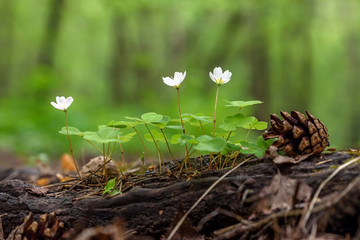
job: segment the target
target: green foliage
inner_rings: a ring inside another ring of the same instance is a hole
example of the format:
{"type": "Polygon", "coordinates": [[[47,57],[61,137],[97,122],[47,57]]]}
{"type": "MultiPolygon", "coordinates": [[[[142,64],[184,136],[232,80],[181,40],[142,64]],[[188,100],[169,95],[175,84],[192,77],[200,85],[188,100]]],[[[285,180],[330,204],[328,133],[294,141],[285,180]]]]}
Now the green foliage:
{"type": "Polygon", "coordinates": [[[132,132],[118,136],[121,143],[123,143],[130,142],[135,134],[136,134],[135,132],[132,132]]]}
{"type": "MultiPolygon", "coordinates": [[[[153,138],[154,136],[155,141],[161,142],[165,142],[164,136],[163,136],[161,132],[155,129],[152,129],[151,131],[153,138]]],[[[150,134],[151,133],[146,133],[145,135],[145,139],[150,142],[153,142],[153,140],[150,134]]]]}
{"type": "Polygon", "coordinates": [[[223,153],[222,154],[224,155],[230,153],[230,152],[239,151],[243,150],[241,146],[239,145],[241,144],[235,144],[229,141],[226,144],[226,148],[225,148],[223,153]]]}
{"type": "Polygon", "coordinates": [[[117,128],[123,128],[134,127],[139,124],[142,122],[136,121],[132,122],[128,121],[120,121],[114,122],[116,121],[112,121],[106,126],[117,128]]]}
{"type": "MultiPolygon", "coordinates": [[[[357,57],[351,49],[356,49],[359,37],[360,1],[290,1],[286,0],[270,1],[196,1],[186,0],[178,2],[159,1],[157,5],[147,1],[103,1],[99,0],[83,1],[67,1],[64,8],[55,7],[58,1],[10,1],[0,2],[0,84],[0,149],[7,151],[13,151],[24,156],[47,152],[54,159],[66,149],[67,143],[60,137],[56,137],[61,114],[50,111],[48,102],[56,95],[65,93],[75,97],[76,107],[70,110],[70,124],[81,129],[89,129],[109,119],[118,119],[119,115],[130,116],[151,110],[175,116],[176,99],[171,88],[158,91],[161,85],[161,76],[171,70],[186,70],[192,75],[182,102],[186,112],[200,111],[210,115],[209,103],[214,101],[203,70],[216,65],[227,66],[239,80],[229,88],[223,88],[220,96],[240,96],[244,99],[258,98],[266,103],[257,110],[257,116],[266,116],[281,109],[302,111],[309,108],[328,126],[334,144],[340,147],[359,147],[360,134],[353,127],[341,128],[344,123],[348,126],[357,126],[360,106],[360,82],[358,78],[357,57]],[[341,8],[350,9],[344,18],[341,8]],[[52,19],[59,24],[47,24],[52,19]],[[246,16],[246,21],[242,21],[242,16],[246,16]],[[36,10],[31,8],[38,3],[36,10]],[[201,98],[193,97],[200,94],[201,98]]],[[[127,150],[133,153],[141,150],[136,142],[128,143],[127,150]]],[[[86,146],[80,139],[73,139],[79,148],[86,146]]],[[[227,109],[218,108],[219,116],[227,115],[227,109]]]]}
{"type": "Polygon", "coordinates": [[[68,133],[66,127],[63,127],[59,132],[60,134],[67,135],[67,134],[72,135],[79,136],[83,137],[84,135],[84,133],[82,132],[77,128],[69,126],[68,129],[68,133]]]}
{"type": "Polygon", "coordinates": [[[114,178],[109,180],[104,188],[103,195],[107,194],[111,196],[118,195],[116,194],[121,194],[121,191],[120,190],[115,188],[116,184],[116,180],[118,179],[114,178]]]}
{"type": "Polygon", "coordinates": [[[172,144],[176,144],[185,145],[187,143],[196,143],[196,141],[194,141],[194,137],[186,134],[173,134],[171,137],[170,143],[172,144]]]}
{"type": "Polygon", "coordinates": [[[241,127],[245,128],[254,122],[257,119],[254,117],[248,117],[243,114],[239,113],[238,114],[231,116],[226,116],[224,119],[223,124],[220,125],[220,128],[226,131],[234,131],[241,127]]]}
{"type": "Polygon", "coordinates": [[[159,128],[162,129],[166,127],[167,127],[167,125],[170,121],[170,117],[166,116],[162,116],[161,120],[159,121],[150,123],[150,124],[159,128]]]}
{"type": "MultiPolygon", "coordinates": [[[[186,114],[182,114],[183,120],[185,122],[197,127],[199,127],[202,125],[209,124],[207,123],[212,123],[211,119],[212,119],[211,117],[202,115],[203,114],[196,114],[184,113],[186,114]]],[[[180,122],[180,119],[177,119],[175,120],[172,121],[176,121],[180,122]]]]}
{"type": "MultiPolygon", "coordinates": [[[[253,154],[259,157],[264,155],[265,151],[272,142],[272,140],[264,141],[260,135],[255,143],[246,141],[247,136],[242,140],[230,140],[229,138],[233,137],[239,128],[251,130],[262,130],[267,128],[267,123],[263,122],[252,116],[247,116],[242,113],[238,113],[225,117],[220,127],[223,131],[218,132],[215,137],[206,134],[202,126],[211,123],[211,117],[205,116],[201,114],[193,114],[187,113],[182,115],[187,133],[178,133],[182,128],[180,119],[172,119],[168,116],[153,112],[141,114],[141,118],[133,117],[126,117],[127,121],[112,121],[106,125],[100,125],[97,132],[89,131],[82,132],[78,129],[74,127],[69,127],[68,131],[69,135],[74,135],[83,137],[87,141],[103,145],[102,155],[110,157],[109,152],[111,155],[110,147],[112,143],[122,143],[129,142],[133,136],[139,133],[137,128],[143,126],[148,131],[143,135],[147,141],[154,143],[159,155],[159,163],[163,163],[161,151],[158,143],[166,144],[169,152],[172,155],[169,143],[173,145],[188,146],[200,154],[220,153],[225,154],[230,154],[231,152],[238,151],[248,154],[253,154]],[[193,132],[191,127],[202,128],[203,135],[197,136],[197,131],[193,132]],[[134,132],[127,133],[123,133],[119,130],[129,128],[134,128],[134,132]],[[108,144],[107,151],[104,144],[108,144]]],[[[241,108],[261,103],[260,101],[233,101],[227,103],[231,106],[241,108]]],[[[116,180],[109,181],[104,193],[111,192],[116,180]]],[[[142,144],[146,152],[147,150],[140,135],[138,137],[142,144]]],[[[66,128],[62,128],[60,134],[67,134],[66,128]]],[[[144,159],[144,154],[141,158],[144,159]]]]}
{"type": "Polygon", "coordinates": [[[267,122],[259,121],[255,117],[254,121],[249,124],[243,126],[244,128],[249,129],[264,130],[266,129],[268,125],[267,122]]]}
{"type": "MultiPolygon", "coordinates": [[[[100,125],[98,131],[96,132],[92,131],[88,131],[82,132],[78,129],[74,127],[68,127],[69,133],[69,135],[81,136],[82,137],[86,140],[87,140],[91,142],[103,144],[103,143],[124,142],[129,142],[134,134],[135,133],[131,133],[124,135],[117,129],[100,125]]],[[[65,126],[58,132],[61,134],[67,135],[67,131],[65,126]]]]}
{"type": "Polygon", "coordinates": [[[99,129],[97,132],[89,131],[85,131],[83,135],[83,138],[91,142],[100,143],[100,144],[107,143],[120,142],[121,140],[117,137],[122,134],[121,133],[119,130],[113,128],[105,127],[99,127],[99,129]]]}
{"type": "Polygon", "coordinates": [[[236,107],[240,109],[245,107],[263,103],[264,102],[256,100],[246,101],[229,101],[225,100],[228,104],[224,106],[231,107],[236,107]]]}
{"type": "Polygon", "coordinates": [[[241,145],[246,148],[242,148],[240,151],[244,154],[253,154],[257,157],[261,157],[264,156],[265,152],[268,149],[269,145],[270,147],[275,140],[276,142],[276,139],[273,139],[265,140],[261,137],[263,136],[259,136],[256,142],[241,142],[241,145]]]}
{"type": "Polygon", "coordinates": [[[143,122],[151,124],[149,123],[157,123],[161,122],[161,121],[163,118],[163,116],[154,112],[147,112],[149,113],[145,113],[141,115],[141,120],[142,118],[143,122]]]}
{"type": "Polygon", "coordinates": [[[213,137],[207,135],[203,135],[198,137],[194,140],[197,142],[194,147],[194,148],[200,152],[211,152],[209,153],[215,152],[219,152],[223,151],[226,146],[226,141],[224,138],[216,137],[213,138],[213,137]]]}

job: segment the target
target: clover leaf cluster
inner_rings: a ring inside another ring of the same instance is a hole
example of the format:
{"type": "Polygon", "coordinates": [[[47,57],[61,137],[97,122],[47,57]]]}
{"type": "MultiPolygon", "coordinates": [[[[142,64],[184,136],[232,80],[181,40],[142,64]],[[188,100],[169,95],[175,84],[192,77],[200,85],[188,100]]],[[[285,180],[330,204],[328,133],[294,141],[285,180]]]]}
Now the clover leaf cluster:
{"type": "MultiPolygon", "coordinates": [[[[189,158],[197,154],[201,156],[209,154],[211,157],[210,161],[218,161],[218,156],[228,156],[235,153],[252,154],[258,157],[263,156],[266,149],[272,144],[273,140],[269,140],[265,141],[260,135],[255,142],[249,142],[248,137],[251,130],[263,130],[267,128],[267,123],[259,120],[253,116],[248,116],[243,113],[241,109],[263,103],[257,100],[247,101],[226,101],[225,107],[236,108],[235,114],[224,117],[217,130],[216,127],[216,111],[220,86],[230,82],[232,74],[228,69],[224,73],[220,67],[216,67],[213,72],[209,73],[210,79],[217,85],[213,117],[190,113],[182,113],[180,102],[180,87],[186,76],[186,72],[175,72],[174,77],[164,77],[163,80],[165,84],[176,89],[177,93],[179,115],[178,118],[168,116],[153,112],[144,113],[139,117],[126,117],[122,120],[116,121],[112,121],[105,125],[100,125],[97,131],[85,131],[83,132],[76,128],[67,125],[60,130],[61,134],[68,135],[71,150],[70,135],[80,136],[98,150],[104,157],[104,159],[111,159],[112,153],[118,143],[120,147],[123,161],[125,161],[122,145],[130,141],[134,141],[135,136],[144,148],[143,158],[149,159],[154,166],[149,152],[144,140],[152,143],[158,154],[159,164],[159,170],[163,169],[169,171],[165,164],[164,154],[161,150],[165,146],[174,163],[178,165],[179,169],[186,168],[189,166],[189,158]],[[172,151],[173,145],[179,145],[184,147],[185,154],[177,159],[172,151]],[[248,133],[241,139],[233,137],[241,129],[245,129],[248,133]],[[146,129],[146,134],[141,135],[137,129],[142,128],[146,129]],[[208,129],[211,129],[205,125],[212,125],[212,132],[208,129]]],[[[70,96],[67,101],[64,97],[57,97],[57,103],[51,103],[54,107],[66,113],[68,108],[74,100],[70,96]]],[[[214,164],[214,166],[222,167],[222,164],[214,164]]]]}

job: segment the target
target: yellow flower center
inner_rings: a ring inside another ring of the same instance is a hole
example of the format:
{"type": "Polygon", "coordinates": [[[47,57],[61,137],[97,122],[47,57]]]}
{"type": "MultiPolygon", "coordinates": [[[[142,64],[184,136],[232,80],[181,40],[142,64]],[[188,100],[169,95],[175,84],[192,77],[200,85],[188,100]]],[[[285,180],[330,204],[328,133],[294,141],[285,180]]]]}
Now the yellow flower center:
{"type": "Polygon", "coordinates": [[[218,85],[222,85],[224,82],[222,78],[218,79],[216,79],[216,84],[218,85]]]}

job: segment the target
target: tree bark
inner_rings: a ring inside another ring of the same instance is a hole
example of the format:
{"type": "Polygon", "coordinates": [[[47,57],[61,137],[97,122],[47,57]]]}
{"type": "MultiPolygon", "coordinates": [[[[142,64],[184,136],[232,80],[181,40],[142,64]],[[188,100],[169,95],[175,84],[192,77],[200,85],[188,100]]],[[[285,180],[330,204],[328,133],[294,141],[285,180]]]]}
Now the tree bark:
{"type": "Polygon", "coordinates": [[[58,38],[61,22],[63,18],[63,12],[65,8],[65,0],[58,0],[52,2],[50,6],[49,12],[49,16],[46,29],[43,40],[42,47],[40,51],[39,58],[39,63],[47,66],[52,67],[54,62],[54,55],[56,44],[58,38]]]}
{"type": "MultiPolygon", "coordinates": [[[[80,230],[86,227],[109,224],[116,218],[120,218],[125,222],[127,229],[136,230],[136,235],[149,236],[158,239],[167,232],[174,218],[181,203],[186,212],[210,186],[228,170],[203,171],[201,176],[195,177],[188,181],[184,180],[179,180],[173,177],[158,176],[148,177],[123,194],[112,197],[94,196],[86,196],[83,191],[67,191],[55,193],[45,193],[41,188],[19,180],[4,180],[0,182],[0,215],[7,213],[2,219],[5,236],[18,225],[22,223],[23,219],[29,212],[33,212],[35,219],[45,213],[55,212],[57,217],[64,221],[66,230],[73,228],[80,230]]],[[[264,209],[259,209],[260,203],[268,198],[263,194],[265,189],[271,185],[273,177],[279,174],[306,184],[312,188],[312,196],[321,183],[340,165],[353,156],[343,153],[334,153],[318,157],[311,158],[294,165],[276,166],[272,161],[266,158],[251,160],[223,179],[199,204],[189,215],[189,219],[194,227],[202,234],[210,238],[215,238],[213,233],[218,231],[218,239],[230,239],[235,236],[228,237],[218,230],[240,223],[234,217],[224,213],[231,213],[249,221],[257,222],[251,218],[255,215],[261,219],[264,215],[264,209]],[[211,218],[209,214],[216,212],[220,212],[211,218]]],[[[360,181],[356,181],[351,189],[337,202],[326,207],[322,210],[317,210],[312,213],[306,227],[307,231],[311,229],[312,224],[318,223],[318,233],[331,233],[354,236],[358,234],[360,210],[360,181]]],[[[360,173],[360,163],[355,163],[338,173],[320,192],[319,199],[328,199],[346,189],[349,185],[360,173]]],[[[249,239],[258,237],[258,229],[249,228],[246,234],[238,231],[243,228],[236,228],[235,238],[245,237],[249,239]]],[[[292,215],[288,217],[278,218],[277,224],[281,226],[292,215]]],[[[267,228],[267,236],[271,238],[276,231],[267,228]]],[[[296,215],[295,220],[299,221],[300,215],[296,215]]]]}

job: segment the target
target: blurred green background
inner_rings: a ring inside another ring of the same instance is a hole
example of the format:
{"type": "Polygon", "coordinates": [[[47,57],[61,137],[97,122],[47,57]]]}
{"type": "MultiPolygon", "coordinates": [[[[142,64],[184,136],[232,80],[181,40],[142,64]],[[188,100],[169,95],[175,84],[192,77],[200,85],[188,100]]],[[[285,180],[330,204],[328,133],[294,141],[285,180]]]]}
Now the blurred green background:
{"type": "MultiPolygon", "coordinates": [[[[183,112],[212,114],[216,85],[209,79],[208,72],[218,65],[233,72],[232,81],[220,88],[218,118],[220,123],[222,115],[233,112],[224,107],[224,100],[263,100],[264,104],[252,107],[254,114],[261,120],[268,121],[270,112],[297,110],[303,112],[307,109],[326,124],[329,130],[331,144],[335,147],[358,147],[360,135],[360,79],[360,0],[341,1],[335,0],[246,0],[242,1],[220,0],[161,0],[155,1],[135,0],[0,0],[0,152],[12,153],[27,160],[40,155],[50,159],[57,159],[61,153],[68,151],[67,137],[57,133],[64,124],[64,114],[50,105],[56,96],[72,96],[75,100],[69,111],[69,125],[77,127],[81,130],[97,130],[97,125],[151,111],[177,117],[177,102],[175,89],[165,86],[160,78],[173,75],[175,71],[187,71],[187,76],[180,89],[183,112]]],[[[140,144],[135,140],[123,147],[127,153],[136,155],[141,149],[140,144]]],[[[88,146],[79,139],[74,139],[75,155],[89,151],[88,146]]]]}

